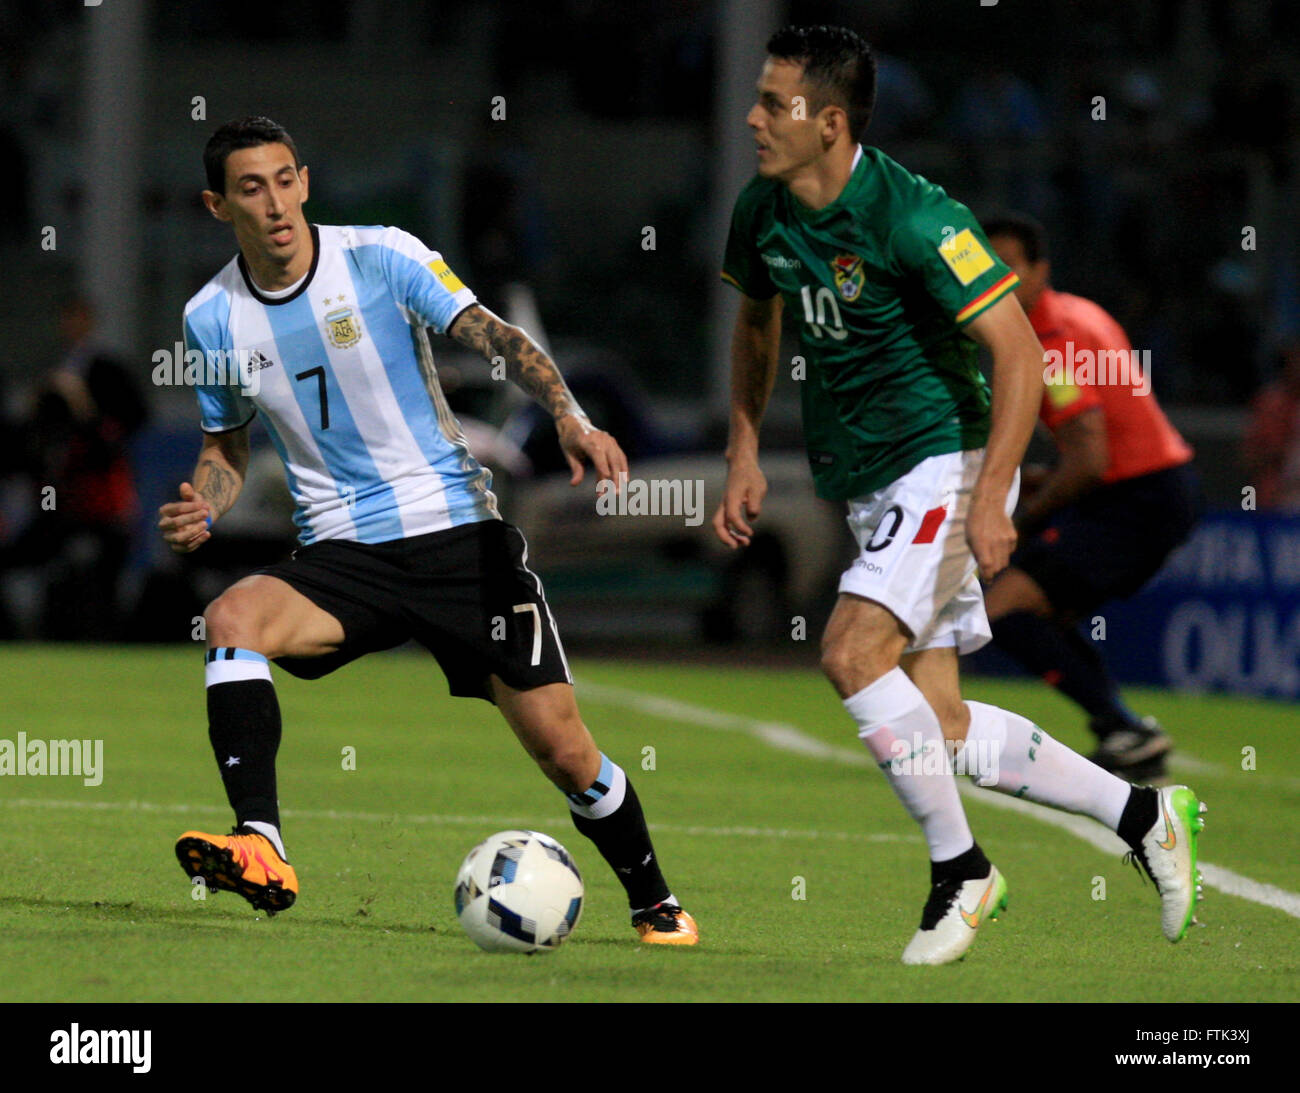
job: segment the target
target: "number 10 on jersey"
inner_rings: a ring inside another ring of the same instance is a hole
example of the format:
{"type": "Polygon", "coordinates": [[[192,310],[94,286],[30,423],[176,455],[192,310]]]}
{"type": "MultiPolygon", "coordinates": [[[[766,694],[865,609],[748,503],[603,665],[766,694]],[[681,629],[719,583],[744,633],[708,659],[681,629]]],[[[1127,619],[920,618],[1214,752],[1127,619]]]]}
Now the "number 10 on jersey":
{"type": "Polygon", "coordinates": [[[800,287],[804,314],[804,321],[810,326],[813,337],[819,339],[827,335],[836,340],[843,340],[847,335],[847,331],[844,327],[835,294],[831,289],[823,285],[818,287],[814,296],[812,289],[806,285],[800,287]],[[828,311],[830,321],[828,326],[828,311]]]}

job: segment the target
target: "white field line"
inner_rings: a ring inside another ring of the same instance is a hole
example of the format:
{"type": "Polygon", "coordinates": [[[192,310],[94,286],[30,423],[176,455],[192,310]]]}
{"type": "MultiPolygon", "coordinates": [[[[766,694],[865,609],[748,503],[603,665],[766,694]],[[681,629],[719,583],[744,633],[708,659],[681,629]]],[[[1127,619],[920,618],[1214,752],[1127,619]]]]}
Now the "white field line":
{"type": "Polygon", "coordinates": [[[1300,778],[1241,770],[1237,769],[1230,765],[1226,766],[1192,757],[1179,750],[1175,750],[1168,758],[1168,765],[1173,769],[1211,778],[1228,779],[1240,778],[1249,773],[1249,780],[1252,785],[1266,786],[1291,790],[1300,790],[1300,778]]]}
{"type": "MultiPolygon", "coordinates": [[[[287,820],[313,820],[394,824],[477,827],[486,831],[528,827],[538,822],[535,818],[516,816],[479,816],[436,814],[407,814],[336,810],[284,809],[281,816],[287,820]]],[[[817,841],[822,840],[874,843],[922,843],[921,836],[892,833],[852,832],[742,826],[715,827],[650,823],[651,831],[694,836],[731,838],[742,837],[817,841]]],[[[38,809],[230,817],[229,809],[223,805],[165,804],[141,801],[124,802],[29,798],[0,801],[0,806],[13,809],[38,809]]],[[[542,819],[540,823],[556,830],[568,822],[557,816],[542,819]]]]}
{"type": "MultiPolygon", "coordinates": [[[[580,695],[655,716],[719,730],[745,733],[773,746],[811,757],[862,766],[874,766],[864,751],[854,751],[833,747],[808,736],[790,724],[753,719],[630,689],[582,681],[580,695]]],[[[1121,854],[1128,847],[1111,831],[1090,818],[1053,810],[1041,805],[983,790],[959,780],[959,788],[968,800],[1020,813],[1067,831],[1105,853],[1121,854]]],[[[1300,918],[1300,894],[1262,883],[1203,860],[1198,863],[1205,885],[1300,918]]]]}
{"type": "MultiPolygon", "coordinates": [[[[680,720],[723,731],[733,731],[755,736],[776,747],[815,758],[828,759],[851,765],[872,766],[872,761],[863,749],[840,748],[816,739],[785,723],[760,720],[694,705],[663,696],[583,681],[579,695],[629,707],[654,716],[680,720]]],[[[1168,762],[1176,769],[1222,778],[1232,777],[1238,773],[1231,768],[1192,757],[1176,750],[1168,762]]],[[[1252,784],[1300,790],[1300,778],[1258,773],[1252,770],[1250,777],[1252,784]]]]}

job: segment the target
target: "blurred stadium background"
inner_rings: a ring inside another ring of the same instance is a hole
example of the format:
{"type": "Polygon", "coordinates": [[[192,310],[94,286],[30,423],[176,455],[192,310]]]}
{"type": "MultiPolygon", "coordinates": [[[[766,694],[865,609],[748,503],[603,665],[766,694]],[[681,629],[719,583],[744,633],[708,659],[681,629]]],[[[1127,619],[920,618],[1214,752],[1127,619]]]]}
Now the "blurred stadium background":
{"type": "MultiPolygon", "coordinates": [[[[879,104],[867,139],[983,214],[1009,206],[1035,214],[1051,232],[1055,286],[1099,300],[1151,354],[1154,389],[1196,449],[1211,515],[1153,588],[1109,616],[1109,659],[1128,680],[1300,697],[1300,521],[1286,510],[1300,510],[1300,177],[1300,9],[1285,0],[1139,0],[1082,5],[1024,0],[874,0],[866,2],[496,0],[174,3],[157,0],[1,0],[0,249],[8,290],[0,294],[0,627],[9,639],[188,640],[203,603],[234,577],[289,550],[286,496],[267,454],[222,533],[191,559],[173,559],[153,530],[154,512],[191,470],[199,438],[192,391],[151,383],[152,355],[175,344],[184,301],[233,255],[233,239],[200,206],[202,144],[222,120],[264,112],[289,128],[313,172],[309,217],[324,223],[395,223],[428,240],[489,306],[541,332],[593,415],[625,443],[637,474],[654,465],[706,480],[705,515],[717,504],[725,420],[725,351],[734,301],[716,276],[731,202],[753,167],[745,118],[767,35],[784,22],[843,22],[866,34],[880,56],[879,104]],[[55,377],[79,339],[130,374],[144,405],[122,411],[138,429],[106,442],[127,459],[112,512],[63,512],[76,525],[37,543],[23,540],[69,442],[55,377]],[[1248,485],[1260,509],[1242,510],[1248,485]]],[[[600,528],[588,494],[566,501],[543,480],[556,458],[534,416],[448,343],[437,351],[445,382],[502,482],[507,515],[525,527],[570,644],[620,655],[649,640],[739,639],[744,654],[828,604],[845,535],[800,478],[794,384],[779,384],[766,441],[790,466],[788,537],[826,520],[821,568],[799,574],[790,539],[775,533],[746,571],[727,570],[700,530],[632,520],[600,528]],[[604,535],[598,550],[582,551],[584,534],[604,535]]],[[[816,642],[771,641],[766,654],[812,663],[816,642]]]]}

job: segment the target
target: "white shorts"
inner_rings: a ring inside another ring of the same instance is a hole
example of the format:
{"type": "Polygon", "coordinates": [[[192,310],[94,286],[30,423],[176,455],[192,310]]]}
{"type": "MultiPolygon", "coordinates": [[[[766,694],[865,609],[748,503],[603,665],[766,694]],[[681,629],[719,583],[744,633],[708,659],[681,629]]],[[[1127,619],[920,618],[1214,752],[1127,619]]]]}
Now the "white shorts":
{"type": "MultiPolygon", "coordinates": [[[[852,594],[882,605],[902,622],[911,639],[908,650],[955,646],[959,654],[974,652],[992,638],[975,561],[965,538],[965,525],[971,492],[983,465],[983,448],[928,457],[890,485],[849,502],[848,522],[861,552],[841,578],[838,592],[852,594]]],[[[1018,473],[1007,498],[1007,515],[1013,511],[1018,497],[1018,473]]]]}

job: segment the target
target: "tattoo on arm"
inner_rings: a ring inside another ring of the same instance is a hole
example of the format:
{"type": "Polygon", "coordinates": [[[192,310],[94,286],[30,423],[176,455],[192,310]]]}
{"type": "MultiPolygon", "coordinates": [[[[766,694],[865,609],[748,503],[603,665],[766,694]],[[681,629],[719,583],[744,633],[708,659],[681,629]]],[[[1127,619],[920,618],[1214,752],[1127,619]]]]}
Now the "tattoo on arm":
{"type": "Polygon", "coordinates": [[[500,357],[504,360],[509,378],[556,417],[569,413],[585,417],[553,361],[523,330],[505,322],[482,305],[475,305],[462,312],[455,321],[449,333],[452,338],[488,359],[500,357]]]}
{"type": "Polygon", "coordinates": [[[217,517],[223,514],[232,506],[239,491],[240,483],[231,469],[211,458],[201,459],[195,478],[195,490],[213,505],[217,517]]]}
{"type": "Polygon", "coordinates": [[[208,439],[200,456],[193,480],[195,490],[214,506],[215,516],[221,516],[233,506],[241,490],[249,459],[250,448],[247,430],[239,430],[208,439]]]}

